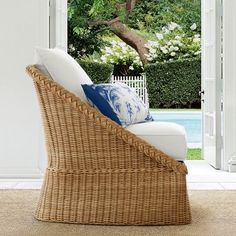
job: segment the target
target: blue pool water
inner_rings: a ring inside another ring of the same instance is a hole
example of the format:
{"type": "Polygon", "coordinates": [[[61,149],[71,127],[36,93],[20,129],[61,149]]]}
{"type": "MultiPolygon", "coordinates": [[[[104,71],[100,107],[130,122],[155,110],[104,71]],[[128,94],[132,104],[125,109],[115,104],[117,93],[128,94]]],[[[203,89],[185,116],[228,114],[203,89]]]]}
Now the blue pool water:
{"type": "Polygon", "coordinates": [[[201,147],[202,138],[201,135],[201,112],[151,112],[152,115],[155,121],[158,121],[171,122],[179,124],[185,127],[187,134],[187,138],[188,146],[191,147],[201,147]]]}

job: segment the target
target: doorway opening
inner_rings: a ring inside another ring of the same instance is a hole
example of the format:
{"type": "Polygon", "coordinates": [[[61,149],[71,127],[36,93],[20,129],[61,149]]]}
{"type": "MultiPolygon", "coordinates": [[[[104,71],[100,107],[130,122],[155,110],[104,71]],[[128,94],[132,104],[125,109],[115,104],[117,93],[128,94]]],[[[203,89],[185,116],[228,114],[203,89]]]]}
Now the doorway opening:
{"type": "MultiPolygon", "coordinates": [[[[129,83],[132,75],[132,81],[136,76],[138,81],[142,75],[148,90],[149,99],[149,106],[155,120],[175,122],[184,125],[188,136],[188,159],[202,159],[201,154],[201,98],[199,94],[201,86],[201,2],[198,0],[191,1],[185,0],[174,2],[170,0],[157,1],[125,1],[122,5],[119,0],[115,3],[100,1],[93,1],[85,6],[82,2],[70,0],[68,6],[68,50],[70,54],[78,59],[90,73],[91,77],[96,77],[91,70],[86,64],[90,64],[90,67],[105,64],[113,65],[113,77],[123,77],[122,81],[129,83]]],[[[140,92],[140,87],[136,89],[140,92]]]]}
{"type": "Polygon", "coordinates": [[[115,76],[140,76],[146,79],[150,108],[153,115],[158,120],[170,119],[174,122],[182,122],[186,127],[188,133],[189,159],[205,159],[209,164],[217,169],[227,169],[222,149],[223,145],[222,122],[222,59],[222,4],[222,0],[198,0],[192,1],[182,0],[177,3],[170,1],[160,1],[154,4],[144,1],[138,5],[137,1],[126,1],[131,4],[128,12],[125,4],[111,6],[109,1],[93,1],[85,6],[80,5],[83,1],[69,0],[68,5],[68,50],[70,54],[78,59],[92,76],[99,82],[109,81],[111,73],[115,76]],[[97,73],[93,68],[99,64],[103,79],[97,77],[97,73]],[[136,36],[143,42],[139,45],[131,44],[136,36]],[[124,34],[131,34],[131,38],[124,38],[124,34]],[[174,9],[175,14],[171,14],[170,8],[174,9]],[[179,17],[176,13],[176,6],[179,10],[179,17]],[[119,24],[119,29],[113,29],[119,24]],[[146,38],[145,44],[141,39],[146,38]],[[157,64],[152,68],[150,64],[157,64]],[[112,65],[106,67],[102,64],[112,65]],[[114,13],[114,7],[118,8],[114,13]]]}

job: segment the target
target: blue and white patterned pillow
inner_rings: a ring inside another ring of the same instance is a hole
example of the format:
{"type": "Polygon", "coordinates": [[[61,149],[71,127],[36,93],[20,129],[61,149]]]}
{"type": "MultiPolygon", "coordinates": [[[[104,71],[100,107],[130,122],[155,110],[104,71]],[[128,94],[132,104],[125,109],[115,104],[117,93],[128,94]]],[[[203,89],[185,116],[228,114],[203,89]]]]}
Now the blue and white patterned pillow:
{"type": "Polygon", "coordinates": [[[102,113],[120,125],[126,127],[129,125],[142,122],[153,121],[153,119],[149,112],[148,108],[137,95],[136,93],[132,91],[130,87],[122,83],[117,83],[113,84],[91,84],[93,85],[83,84],[82,86],[86,96],[88,100],[91,105],[97,107],[100,111],[102,113]]]}

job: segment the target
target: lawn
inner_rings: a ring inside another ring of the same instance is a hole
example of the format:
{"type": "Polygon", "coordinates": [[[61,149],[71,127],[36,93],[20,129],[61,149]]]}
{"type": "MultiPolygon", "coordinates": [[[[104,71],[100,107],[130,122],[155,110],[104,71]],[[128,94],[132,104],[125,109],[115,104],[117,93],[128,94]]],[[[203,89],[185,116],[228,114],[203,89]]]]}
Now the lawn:
{"type": "Polygon", "coordinates": [[[150,111],[153,112],[201,112],[201,109],[156,109],[150,108],[150,111]]]}
{"type": "Polygon", "coordinates": [[[201,148],[196,148],[190,149],[189,147],[187,154],[187,160],[203,160],[201,156],[201,148]]]}

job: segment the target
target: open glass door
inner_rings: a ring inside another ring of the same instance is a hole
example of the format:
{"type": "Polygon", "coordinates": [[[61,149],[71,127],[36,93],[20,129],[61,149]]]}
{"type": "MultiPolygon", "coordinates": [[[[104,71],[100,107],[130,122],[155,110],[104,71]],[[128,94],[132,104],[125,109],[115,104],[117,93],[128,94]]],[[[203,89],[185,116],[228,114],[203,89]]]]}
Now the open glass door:
{"type": "Polygon", "coordinates": [[[218,169],[221,167],[221,148],[222,144],[221,133],[221,93],[222,95],[221,86],[221,20],[221,0],[202,0],[202,92],[201,90],[202,98],[202,108],[203,114],[202,118],[203,124],[202,123],[203,131],[203,157],[209,164],[218,169]]]}

